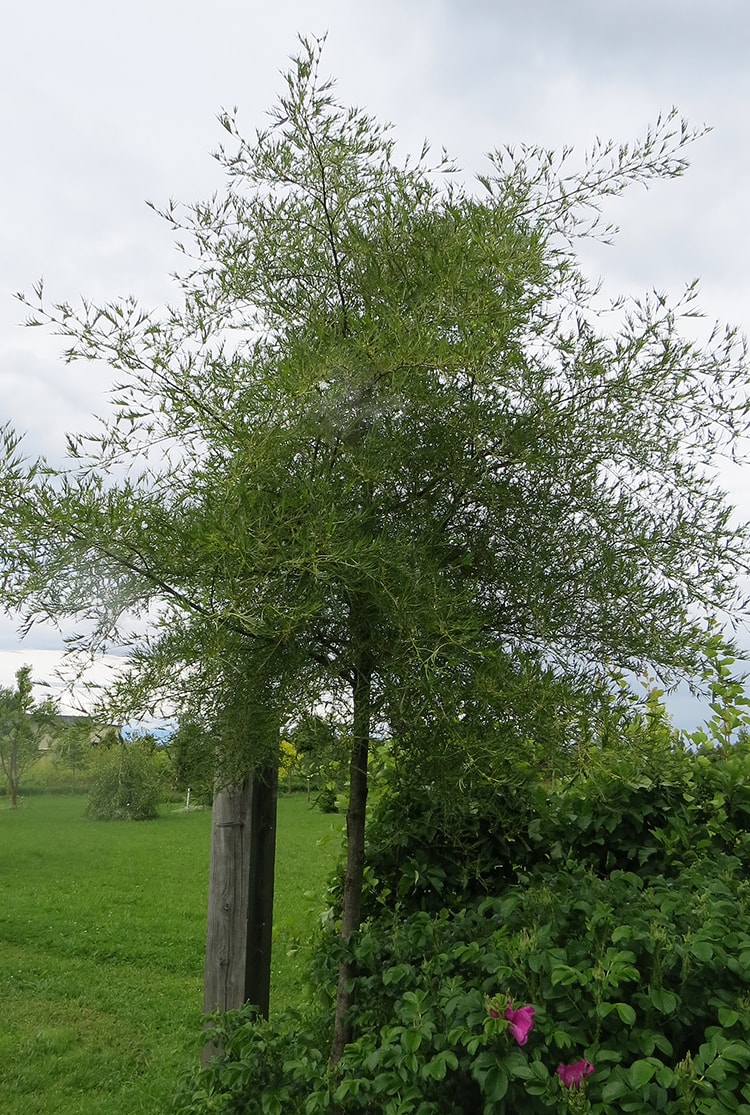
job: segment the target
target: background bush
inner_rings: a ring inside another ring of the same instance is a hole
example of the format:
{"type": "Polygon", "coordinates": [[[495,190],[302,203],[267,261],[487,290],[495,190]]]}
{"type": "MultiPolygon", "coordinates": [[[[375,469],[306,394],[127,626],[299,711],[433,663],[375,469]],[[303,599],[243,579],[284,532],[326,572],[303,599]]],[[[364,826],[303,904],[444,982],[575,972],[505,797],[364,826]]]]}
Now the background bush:
{"type": "Polygon", "coordinates": [[[151,737],[146,737],[101,749],[96,758],[88,796],[86,816],[96,820],[144,820],[157,818],[159,802],[164,798],[169,786],[169,760],[151,737]]]}

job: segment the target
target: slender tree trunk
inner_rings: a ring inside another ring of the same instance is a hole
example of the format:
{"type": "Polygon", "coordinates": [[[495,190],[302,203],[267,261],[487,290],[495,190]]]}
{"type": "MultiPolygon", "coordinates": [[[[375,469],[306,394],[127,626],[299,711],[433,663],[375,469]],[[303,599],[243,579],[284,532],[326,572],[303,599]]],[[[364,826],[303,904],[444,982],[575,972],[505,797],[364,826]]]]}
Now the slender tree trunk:
{"type": "MultiPolygon", "coordinates": [[[[356,670],[353,689],[353,741],[350,762],[350,783],[349,804],[346,821],[347,835],[347,856],[343,898],[341,936],[347,943],[360,924],[365,852],[365,823],[368,786],[367,771],[371,728],[372,670],[367,666],[356,670]]],[[[356,974],[356,967],[353,961],[349,960],[340,964],[333,1035],[330,1058],[332,1064],[336,1064],[342,1055],[345,1046],[351,1039],[351,1029],[347,1016],[353,1000],[350,982],[356,974]]]]}
{"type": "Polygon", "coordinates": [[[17,808],[18,802],[18,793],[19,781],[17,753],[14,747],[11,752],[10,761],[10,771],[8,780],[9,784],[10,804],[12,808],[17,808]]]}

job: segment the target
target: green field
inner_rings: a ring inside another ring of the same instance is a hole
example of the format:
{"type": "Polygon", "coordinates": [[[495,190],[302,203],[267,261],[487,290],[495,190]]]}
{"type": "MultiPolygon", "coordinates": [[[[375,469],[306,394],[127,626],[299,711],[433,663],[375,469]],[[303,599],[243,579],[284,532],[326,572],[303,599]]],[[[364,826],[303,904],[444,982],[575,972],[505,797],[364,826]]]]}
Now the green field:
{"type": "MultiPolygon", "coordinates": [[[[84,797],[50,795],[27,797],[16,812],[0,806],[0,1110],[7,1115],[153,1115],[167,1111],[176,1081],[193,1056],[201,1013],[211,814],[164,805],[159,820],[151,822],[98,822],[83,820],[84,797]]],[[[325,882],[340,846],[341,819],[311,811],[302,795],[280,800],[273,968],[272,1012],[299,999],[305,964],[297,946],[308,940],[321,909],[325,882]]]]}

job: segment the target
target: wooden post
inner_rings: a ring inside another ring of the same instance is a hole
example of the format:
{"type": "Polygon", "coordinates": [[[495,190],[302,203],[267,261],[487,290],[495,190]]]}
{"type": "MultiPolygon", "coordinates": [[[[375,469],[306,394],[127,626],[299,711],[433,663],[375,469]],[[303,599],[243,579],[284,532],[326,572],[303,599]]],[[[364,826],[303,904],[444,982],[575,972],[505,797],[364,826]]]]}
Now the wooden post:
{"type": "Polygon", "coordinates": [[[251,780],[249,877],[244,1001],[255,1004],[264,1017],[268,1018],[270,995],[273,913],[275,853],[278,790],[278,766],[268,768],[251,780]]]}
{"type": "MultiPolygon", "coordinates": [[[[229,1011],[249,1001],[257,1006],[260,1014],[267,1017],[269,1008],[277,792],[278,780],[277,767],[246,777],[241,786],[231,786],[217,792],[213,805],[204,997],[204,1012],[229,1011]]],[[[204,1052],[204,1062],[216,1053],[216,1049],[209,1044],[204,1052]]]]}
{"type": "Polygon", "coordinates": [[[204,995],[204,1011],[208,1013],[233,1009],[244,1001],[245,956],[247,915],[247,889],[249,877],[251,780],[248,776],[240,786],[225,787],[216,793],[213,804],[209,880],[208,914],[204,995]]]}

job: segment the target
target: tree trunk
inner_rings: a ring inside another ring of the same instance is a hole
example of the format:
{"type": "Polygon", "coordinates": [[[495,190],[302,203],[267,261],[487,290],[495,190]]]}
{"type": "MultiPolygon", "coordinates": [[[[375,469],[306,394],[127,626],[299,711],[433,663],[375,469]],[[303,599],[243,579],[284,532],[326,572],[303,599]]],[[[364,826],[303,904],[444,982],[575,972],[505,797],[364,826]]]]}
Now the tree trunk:
{"type": "Polygon", "coordinates": [[[8,779],[9,792],[10,796],[10,804],[12,808],[17,808],[18,802],[19,777],[18,768],[17,752],[15,747],[11,750],[10,763],[10,767],[8,779]]]}
{"type": "MultiPolygon", "coordinates": [[[[371,697],[372,677],[370,669],[357,670],[353,691],[353,741],[350,762],[350,795],[346,822],[347,836],[347,856],[343,898],[341,936],[347,943],[360,924],[365,852],[365,823],[368,786],[367,773],[371,726],[371,697]]],[[[351,1028],[347,1017],[353,998],[350,982],[356,974],[356,966],[351,959],[340,964],[339,972],[333,1036],[330,1056],[331,1064],[336,1064],[342,1055],[345,1046],[351,1039],[351,1028]]]]}
{"type": "MultiPolygon", "coordinates": [[[[216,795],[213,808],[204,997],[204,1012],[229,1011],[250,1001],[265,1018],[269,1010],[276,818],[278,772],[275,766],[246,778],[241,785],[220,790],[216,795]]],[[[204,1050],[204,1063],[217,1053],[216,1047],[209,1043],[204,1050]]]]}

